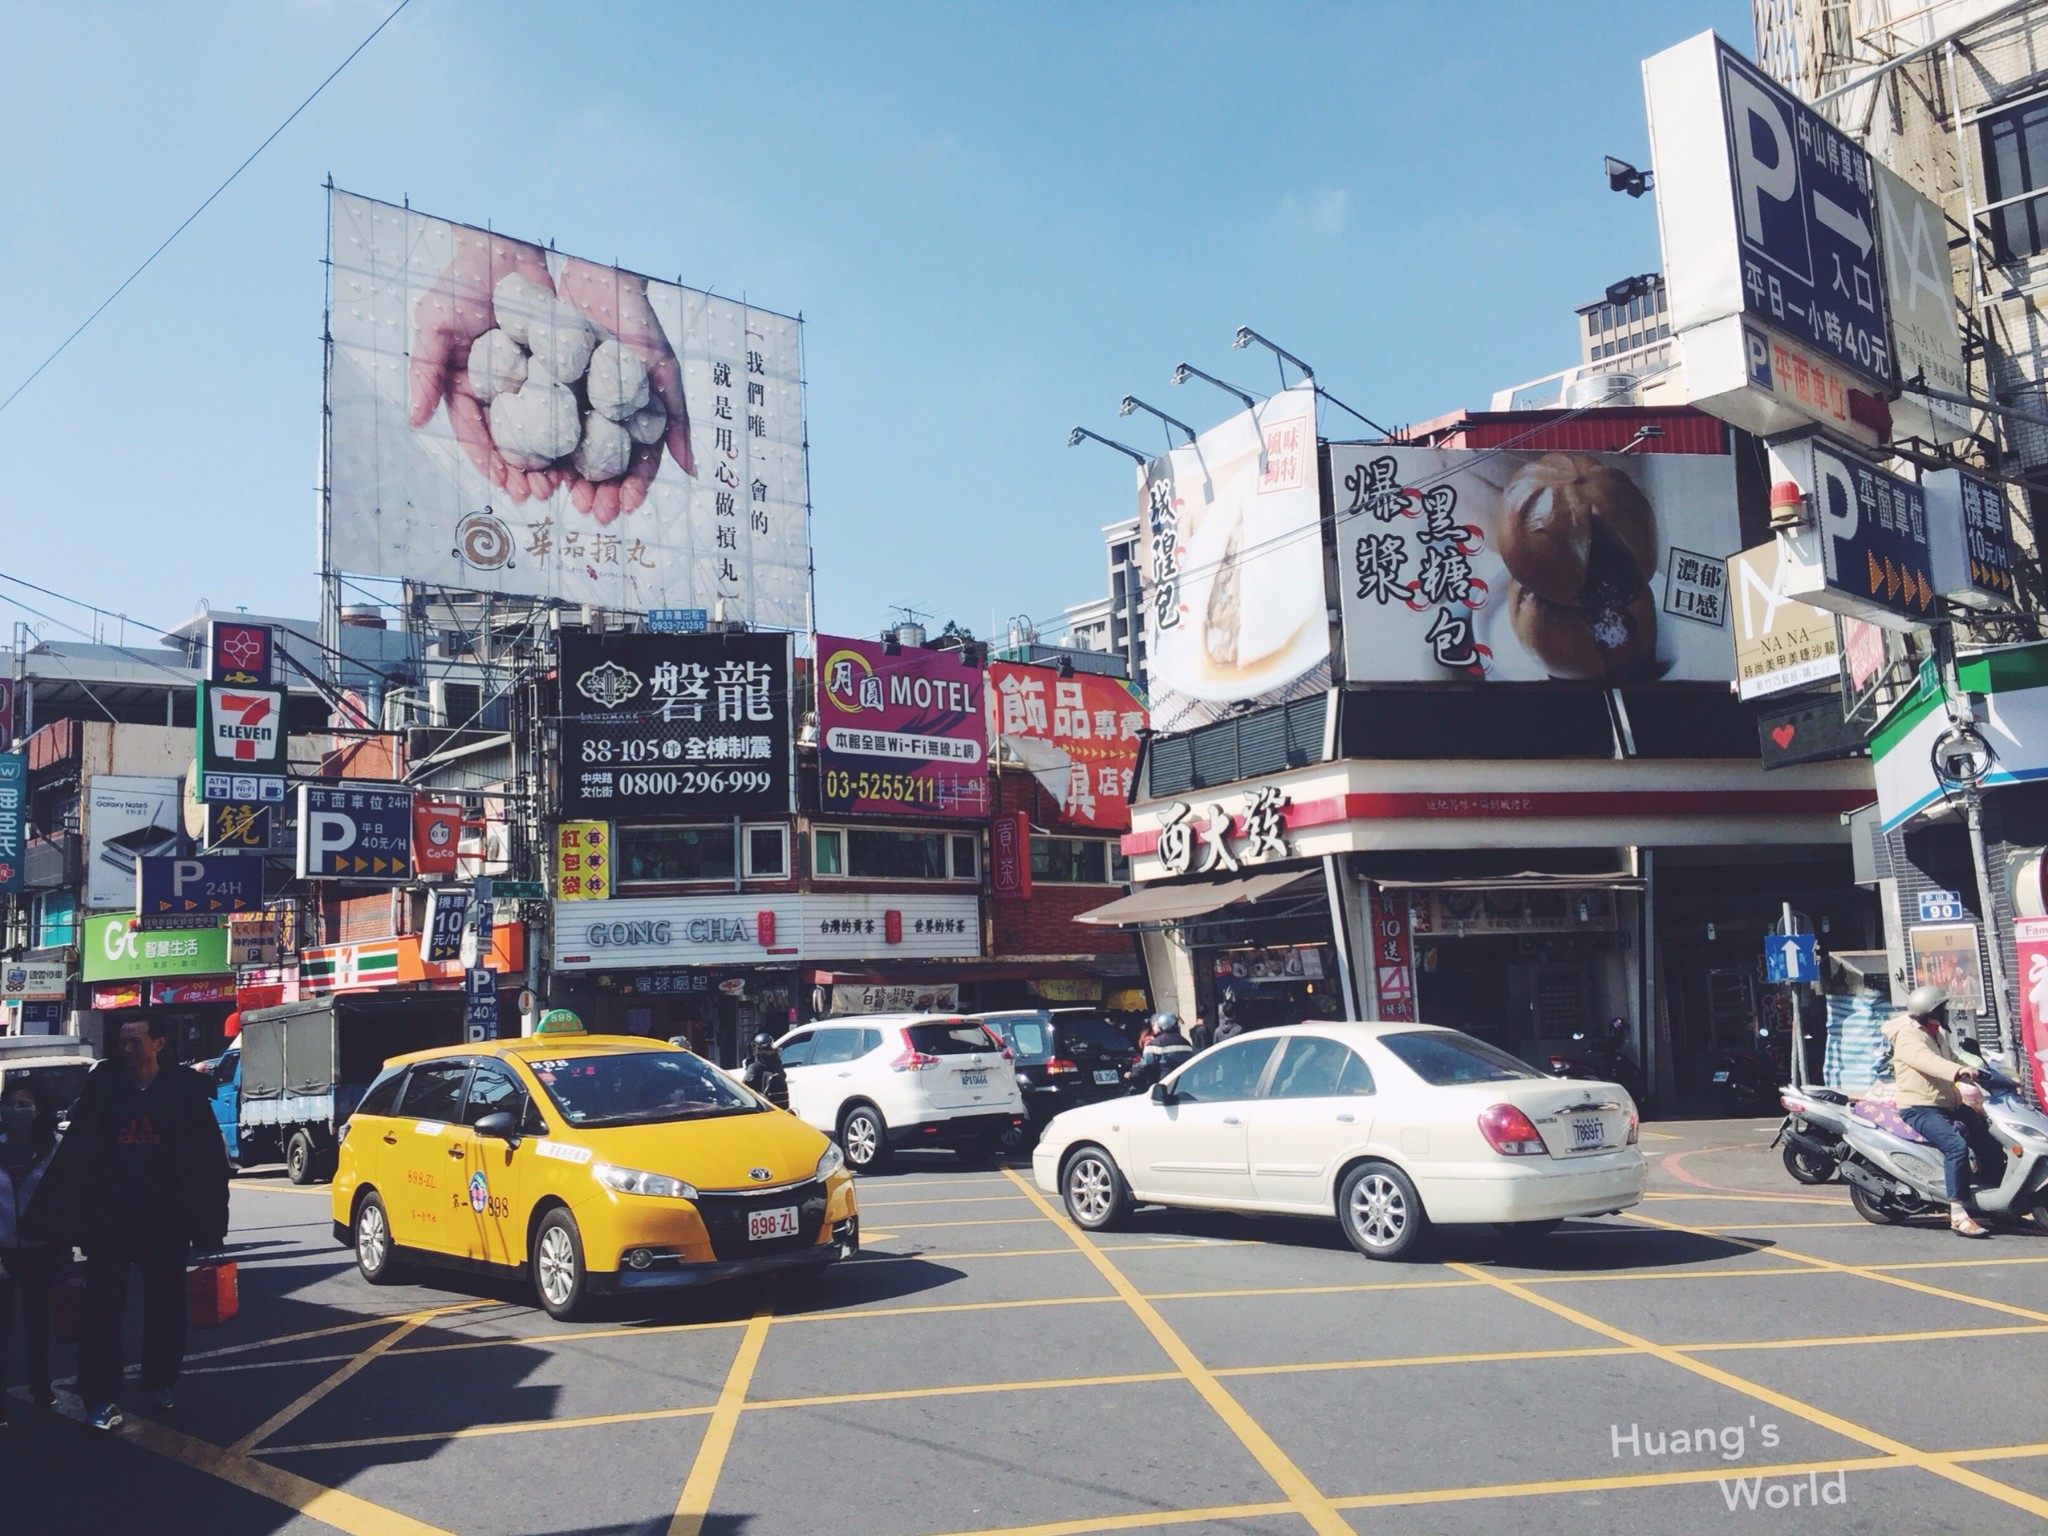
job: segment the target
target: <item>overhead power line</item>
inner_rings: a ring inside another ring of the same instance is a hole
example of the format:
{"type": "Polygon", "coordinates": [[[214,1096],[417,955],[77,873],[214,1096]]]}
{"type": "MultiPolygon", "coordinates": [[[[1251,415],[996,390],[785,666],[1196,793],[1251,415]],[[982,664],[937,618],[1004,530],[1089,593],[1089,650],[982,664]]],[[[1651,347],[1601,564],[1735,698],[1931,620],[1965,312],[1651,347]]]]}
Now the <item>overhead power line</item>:
{"type": "Polygon", "coordinates": [[[66,349],[96,321],[231,184],[292,124],[412,1],[399,0],[398,4],[284,120],[186,217],[49,355],[0,402],[0,412],[4,412],[66,349]]]}

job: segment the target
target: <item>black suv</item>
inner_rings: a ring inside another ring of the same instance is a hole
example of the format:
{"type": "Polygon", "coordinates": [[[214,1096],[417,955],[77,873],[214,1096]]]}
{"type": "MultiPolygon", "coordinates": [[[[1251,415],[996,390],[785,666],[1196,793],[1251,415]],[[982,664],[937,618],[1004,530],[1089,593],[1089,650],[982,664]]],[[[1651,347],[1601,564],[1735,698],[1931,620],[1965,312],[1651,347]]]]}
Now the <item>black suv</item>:
{"type": "Polygon", "coordinates": [[[1135,1058],[1135,1047],[1101,1010],[1088,1008],[1056,1008],[1032,1010],[996,1010],[971,1017],[998,1032],[1014,1055],[1016,1074],[1027,1112],[1027,1123],[1001,1137],[1003,1152],[1023,1152],[1046,1122],[1062,1111],[1125,1093],[1125,1074],[1135,1058]]]}

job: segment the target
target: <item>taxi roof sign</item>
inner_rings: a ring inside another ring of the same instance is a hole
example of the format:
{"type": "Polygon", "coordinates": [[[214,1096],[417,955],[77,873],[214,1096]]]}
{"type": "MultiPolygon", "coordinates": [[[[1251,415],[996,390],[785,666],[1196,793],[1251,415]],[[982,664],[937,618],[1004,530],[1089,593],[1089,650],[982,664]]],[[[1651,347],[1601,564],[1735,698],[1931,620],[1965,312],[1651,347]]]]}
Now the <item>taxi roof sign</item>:
{"type": "Polygon", "coordinates": [[[580,1017],[569,1009],[554,1009],[546,1012],[535,1025],[534,1034],[540,1036],[582,1035],[586,1033],[580,1017]]]}

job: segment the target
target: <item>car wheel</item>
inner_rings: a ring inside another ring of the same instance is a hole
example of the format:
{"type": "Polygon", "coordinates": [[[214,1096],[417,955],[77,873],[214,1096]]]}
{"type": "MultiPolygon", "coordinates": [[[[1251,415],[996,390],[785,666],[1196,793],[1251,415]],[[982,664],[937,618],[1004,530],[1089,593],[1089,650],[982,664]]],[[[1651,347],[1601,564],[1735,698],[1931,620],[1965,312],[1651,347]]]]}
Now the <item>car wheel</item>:
{"type": "Polygon", "coordinates": [[[1359,1252],[1372,1259],[1391,1260],[1411,1255],[1422,1240],[1429,1222],[1412,1182],[1398,1169],[1385,1163],[1365,1163],[1354,1169],[1343,1179],[1338,1198],[1338,1213],[1348,1239],[1359,1252]]]}
{"type": "Polygon", "coordinates": [[[997,1146],[1004,1155],[1020,1156],[1028,1151],[1036,1139],[1035,1128],[1027,1117],[1021,1117],[1005,1127],[997,1136],[997,1146]]]}
{"type": "Polygon", "coordinates": [[[1796,1181],[1809,1185],[1825,1184],[1835,1177],[1837,1165],[1833,1159],[1807,1151],[1789,1142],[1783,1148],[1782,1159],[1787,1170],[1796,1181]]]}
{"type": "Polygon", "coordinates": [[[839,1142],[847,1164],[857,1174],[877,1173],[887,1166],[891,1153],[885,1119],[872,1105],[856,1104],[844,1113],[840,1123],[839,1142]]]}
{"type": "Polygon", "coordinates": [[[296,1185],[305,1185],[314,1181],[315,1173],[316,1151],[311,1135],[306,1130],[299,1130],[292,1135],[286,1148],[285,1158],[287,1173],[291,1182],[296,1185]]]}
{"type": "Polygon", "coordinates": [[[571,1320],[584,1305],[587,1274],[579,1230],[573,1217],[566,1209],[558,1208],[549,1212],[535,1230],[532,1247],[531,1266],[536,1293],[543,1308],[556,1320],[571,1320]]]}
{"type": "Polygon", "coordinates": [[[397,1278],[398,1267],[388,1214],[379,1196],[373,1191],[363,1199],[357,1208],[354,1225],[354,1253],[359,1272],[370,1285],[380,1286],[390,1284],[397,1278]]]}
{"type": "Polygon", "coordinates": [[[1085,1146],[1068,1158],[1061,1180],[1061,1190],[1066,1211],[1075,1224],[1090,1232],[1114,1229],[1127,1216],[1131,1203],[1128,1187],[1110,1155],[1099,1147],[1085,1146]]]}
{"type": "Polygon", "coordinates": [[[1502,1235],[1511,1239],[1540,1239],[1556,1231],[1562,1224],[1561,1218],[1529,1221],[1496,1223],[1496,1230],[1502,1235]]]}

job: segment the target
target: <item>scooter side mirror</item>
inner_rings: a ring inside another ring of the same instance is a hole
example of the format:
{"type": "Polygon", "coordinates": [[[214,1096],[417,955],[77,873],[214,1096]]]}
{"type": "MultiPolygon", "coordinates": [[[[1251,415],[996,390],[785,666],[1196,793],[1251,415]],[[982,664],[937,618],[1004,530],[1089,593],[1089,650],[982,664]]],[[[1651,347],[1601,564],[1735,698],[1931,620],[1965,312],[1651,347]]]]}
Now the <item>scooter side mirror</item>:
{"type": "Polygon", "coordinates": [[[1978,1040],[1972,1036],[1961,1036],[1956,1042],[1958,1047],[1973,1054],[1981,1054],[1981,1049],[1978,1040]]]}

